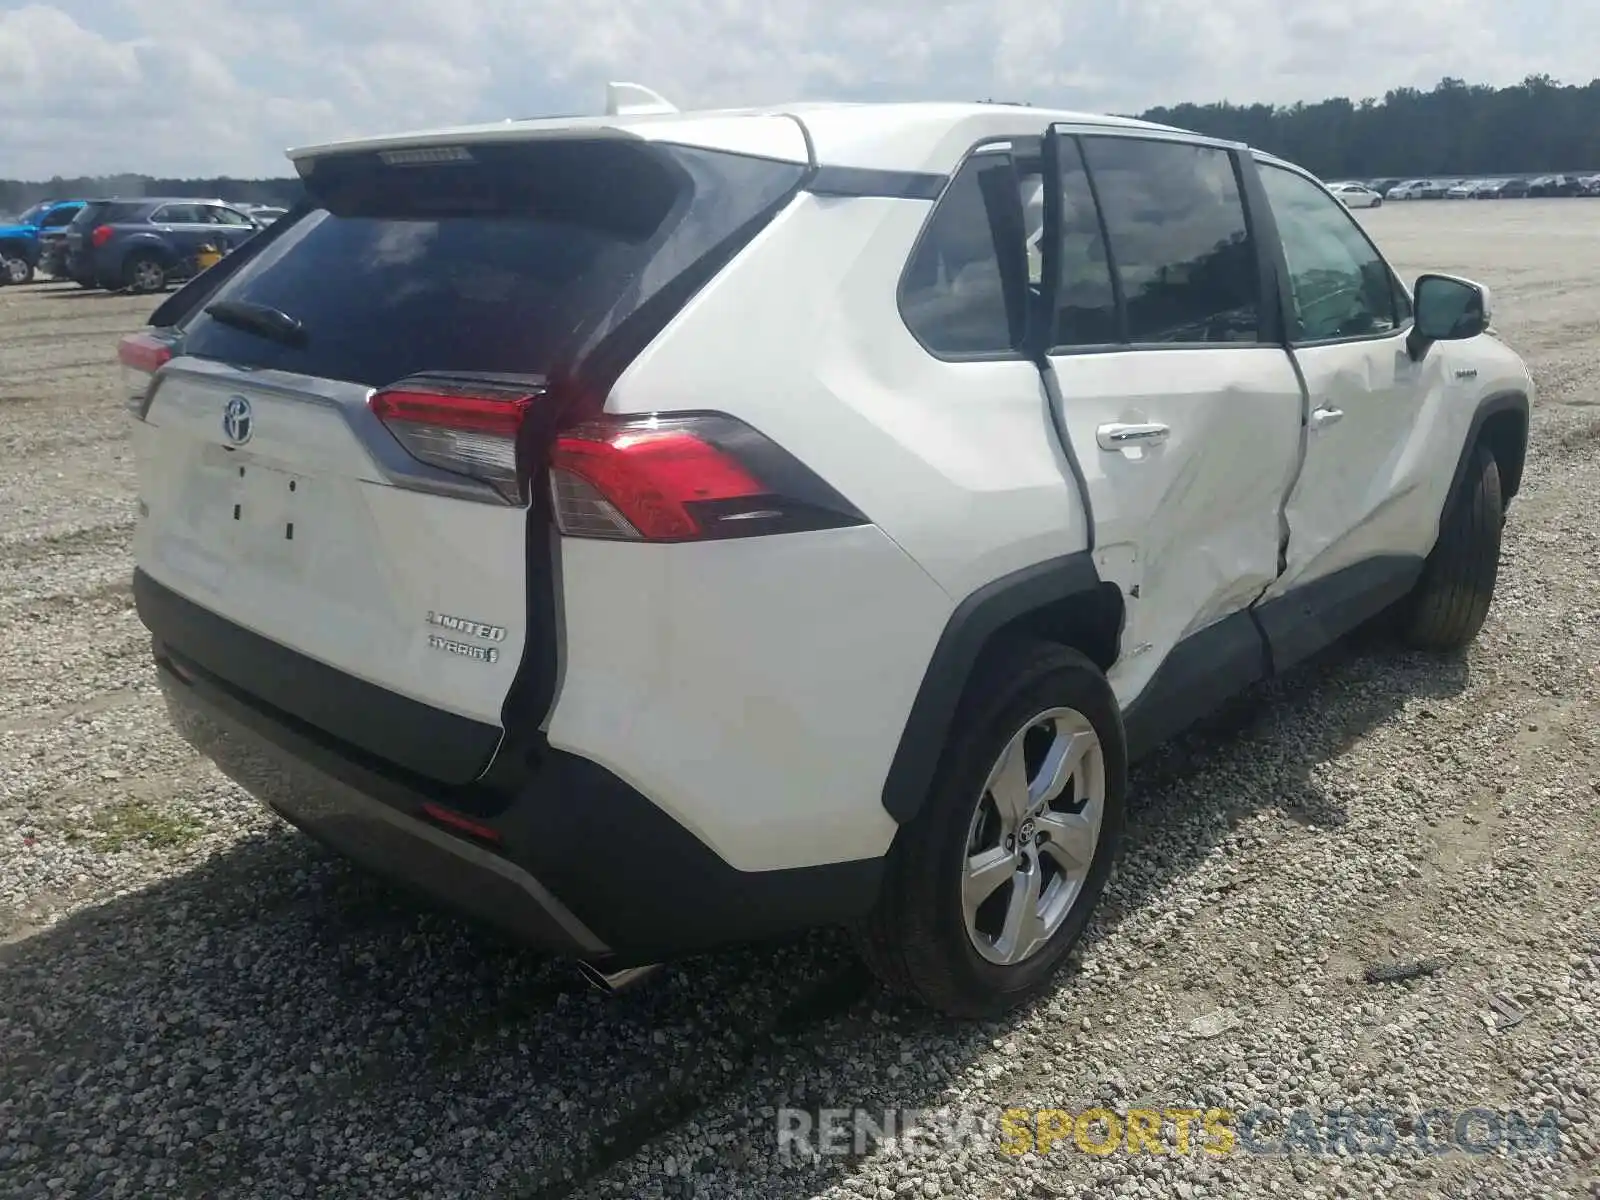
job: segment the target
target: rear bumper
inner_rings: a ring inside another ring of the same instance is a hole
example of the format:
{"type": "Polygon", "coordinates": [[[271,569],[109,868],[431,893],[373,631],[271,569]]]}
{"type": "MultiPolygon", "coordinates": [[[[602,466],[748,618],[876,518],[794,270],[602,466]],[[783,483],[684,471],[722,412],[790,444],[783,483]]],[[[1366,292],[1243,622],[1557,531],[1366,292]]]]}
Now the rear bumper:
{"type": "Polygon", "coordinates": [[[95,258],[91,253],[67,249],[63,261],[66,272],[74,280],[86,283],[95,283],[99,278],[95,258]]]}
{"type": "MultiPolygon", "coordinates": [[[[620,967],[855,919],[874,904],[881,876],[881,858],[776,871],[739,872],[637,790],[591,760],[544,747],[533,731],[509,731],[489,770],[469,785],[451,785],[395,764],[408,756],[401,741],[387,754],[340,740],[299,715],[316,709],[324,667],[198,608],[138,571],[134,590],[141,617],[153,635],[159,678],[174,725],[190,743],[254,796],[320,841],[373,870],[498,927],[536,948],[620,967]],[[424,813],[430,803],[464,815],[492,838],[458,832],[424,813]],[[239,678],[242,664],[261,678],[276,677],[272,704],[239,678]]],[[[343,702],[380,708],[396,716],[403,738],[442,739],[459,719],[344,676],[343,702]]]]}
{"type": "Polygon", "coordinates": [[[448,833],[417,815],[427,797],[397,790],[393,781],[366,774],[351,762],[334,774],[316,744],[268,718],[189,664],[158,648],[158,678],[174,726],[187,741],[263,803],[318,840],[372,870],[419,889],[446,904],[490,922],[543,949],[588,956],[604,956],[610,949],[530,874],[497,851],[448,833]]]}

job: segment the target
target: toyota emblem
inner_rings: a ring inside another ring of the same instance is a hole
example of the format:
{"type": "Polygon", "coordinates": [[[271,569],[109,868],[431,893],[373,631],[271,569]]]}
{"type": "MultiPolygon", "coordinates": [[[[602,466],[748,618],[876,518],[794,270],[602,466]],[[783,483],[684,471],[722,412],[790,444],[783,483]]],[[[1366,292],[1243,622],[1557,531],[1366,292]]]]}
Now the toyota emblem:
{"type": "Polygon", "coordinates": [[[253,420],[250,402],[244,395],[234,395],[227,400],[223,415],[223,431],[229,442],[234,445],[243,445],[250,440],[253,430],[253,420]]]}

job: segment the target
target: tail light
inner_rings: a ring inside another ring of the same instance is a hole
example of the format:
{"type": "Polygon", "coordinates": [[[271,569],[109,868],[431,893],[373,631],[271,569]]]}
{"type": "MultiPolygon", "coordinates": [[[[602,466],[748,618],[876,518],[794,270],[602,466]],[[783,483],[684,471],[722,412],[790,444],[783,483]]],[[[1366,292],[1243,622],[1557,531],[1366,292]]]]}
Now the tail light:
{"type": "Polygon", "coordinates": [[[520,467],[519,444],[523,423],[531,405],[544,395],[542,387],[498,386],[478,382],[416,377],[372,394],[368,405],[412,457],[425,464],[487,484],[507,503],[522,503],[528,500],[527,475],[520,467]]]}
{"type": "Polygon", "coordinates": [[[142,419],[147,411],[154,377],[159,370],[176,355],[176,341],[155,331],[143,331],[123,337],[118,346],[118,357],[124,381],[125,402],[130,411],[142,419]]]}
{"type": "Polygon", "coordinates": [[[526,504],[531,500],[533,478],[547,470],[554,520],[565,536],[655,542],[709,540],[865,524],[866,518],[822,479],[769,439],[731,416],[709,413],[594,418],[555,433],[563,403],[541,384],[416,376],[374,393],[368,405],[412,457],[427,465],[486,484],[505,503],[526,504]]]}
{"type": "Polygon", "coordinates": [[[866,518],[812,471],[757,431],[725,414],[700,413],[642,417],[605,417],[581,424],[557,436],[549,458],[550,488],[557,527],[566,536],[659,542],[709,540],[865,524],[866,518]]]}
{"type": "Polygon", "coordinates": [[[109,225],[101,225],[94,228],[90,236],[92,246],[98,249],[106,244],[111,238],[115,230],[109,225]]]}

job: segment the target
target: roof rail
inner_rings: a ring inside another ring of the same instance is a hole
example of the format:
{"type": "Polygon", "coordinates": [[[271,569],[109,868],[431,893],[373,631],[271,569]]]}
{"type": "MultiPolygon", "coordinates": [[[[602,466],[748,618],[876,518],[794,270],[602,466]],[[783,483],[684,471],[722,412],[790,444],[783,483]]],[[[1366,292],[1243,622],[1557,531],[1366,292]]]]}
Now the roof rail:
{"type": "Polygon", "coordinates": [[[644,115],[677,113],[678,109],[656,92],[642,85],[624,82],[608,82],[606,89],[606,115],[644,115]]]}

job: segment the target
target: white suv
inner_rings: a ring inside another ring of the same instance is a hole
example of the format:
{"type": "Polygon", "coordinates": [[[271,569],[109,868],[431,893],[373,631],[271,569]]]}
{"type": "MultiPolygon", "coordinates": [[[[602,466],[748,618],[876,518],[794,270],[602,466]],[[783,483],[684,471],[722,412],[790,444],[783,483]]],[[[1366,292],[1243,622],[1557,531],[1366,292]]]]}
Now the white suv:
{"type": "Polygon", "coordinates": [[[1119,844],[1128,762],[1225,699],[1386,612],[1416,645],[1451,650],[1473,639],[1491,602],[1504,509],[1520,483],[1532,386],[1522,362],[1487,330],[1488,296],[1474,283],[1431,275],[1406,288],[1341,203],[1308,173],[1250,149],[1132,120],[980,104],[846,106],[508,122],[295,151],[308,200],[164,303],[123,348],[139,465],[136,596],[175,721],[193,743],[277,812],[343,852],[610,977],[699,949],[827,924],[848,924],[887,983],[951,1014],[995,1013],[1045,988],[1099,898],[1119,844]]]}

